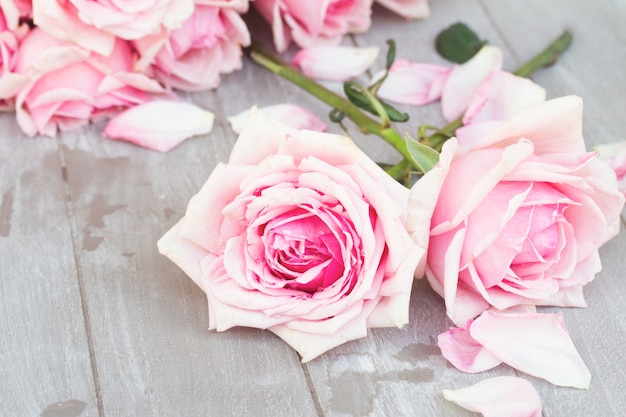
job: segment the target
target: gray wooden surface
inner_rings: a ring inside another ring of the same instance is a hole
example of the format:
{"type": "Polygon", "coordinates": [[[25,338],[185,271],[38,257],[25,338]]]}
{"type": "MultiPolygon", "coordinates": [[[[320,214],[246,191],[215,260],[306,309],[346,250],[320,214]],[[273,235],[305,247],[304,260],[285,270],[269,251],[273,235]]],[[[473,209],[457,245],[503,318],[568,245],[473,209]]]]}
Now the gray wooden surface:
{"type": "MultiPolygon", "coordinates": [[[[343,345],[303,366],[290,347],[268,332],[252,329],[236,329],[221,333],[209,333],[206,302],[202,292],[176,266],[157,253],[155,241],[183,215],[188,199],[197,191],[217,162],[226,160],[236,138],[225,118],[251,106],[290,102],[301,104],[325,119],[327,107],[247,60],[242,71],[225,77],[218,90],[184,97],[217,113],[214,132],[190,140],[166,155],[101,138],[102,122],[55,138],[24,138],[10,113],[0,115],[0,376],[0,415],[57,417],[178,416],[475,416],[442,399],[441,390],[466,386],[490,376],[517,374],[505,365],[481,374],[467,375],[448,365],[436,346],[436,336],[452,324],[445,318],[443,302],[420,280],[414,287],[410,324],[403,329],[376,329],[366,338],[343,345]]],[[[432,16],[426,21],[408,22],[376,6],[372,30],[345,42],[384,47],[386,38],[396,38],[400,58],[444,63],[432,49],[436,32],[461,19],[504,52],[506,69],[514,69],[568,27],[574,34],[574,44],[555,67],[539,71],[533,78],[547,89],[548,98],[569,94],[582,95],[585,104],[584,123],[588,146],[626,139],[626,2],[622,0],[431,0],[432,16]]],[[[622,416],[626,409],[626,283],[625,230],[600,250],[605,269],[586,287],[587,309],[564,311],[567,329],[592,373],[591,389],[584,391],[559,387],[526,375],[542,396],[545,416],[622,416]]],[[[393,161],[396,155],[375,137],[356,138],[366,152],[379,161],[393,161]]],[[[412,128],[421,122],[441,124],[440,108],[435,105],[412,111],[412,128]]]]}

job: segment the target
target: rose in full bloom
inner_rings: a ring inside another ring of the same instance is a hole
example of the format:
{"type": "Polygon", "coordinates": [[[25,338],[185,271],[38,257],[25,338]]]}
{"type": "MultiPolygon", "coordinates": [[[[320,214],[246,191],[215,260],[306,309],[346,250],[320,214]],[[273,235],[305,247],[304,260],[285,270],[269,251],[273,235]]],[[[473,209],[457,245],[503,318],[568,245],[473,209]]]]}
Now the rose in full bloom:
{"type": "Polygon", "coordinates": [[[16,60],[16,57],[20,42],[25,37],[29,30],[28,25],[23,25],[12,28],[9,24],[9,19],[0,7],[0,110],[5,110],[12,109],[13,105],[13,100],[18,91],[24,86],[26,82],[23,77],[13,72],[16,60]]]}
{"type": "Polygon", "coordinates": [[[414,271],[425,250],[413,243],[405,228],[408,190],[393,180],[359,149],[349,138],[313,131],[298,131],[276,122],[259,113],[253,113],[233,150],[228,164],[219,164],[198,194],[191,199],[184,217],[158,241],[159,250],[184,270],[207,295],[209,308],[209,327],[218,331],[240,326],[269,329],[290,344],[307,361],[340,344],[366,335],[368,327],[401,326],[408,321],[408,304],[414,271]]]}
{"type": "Polygon", "coordinates": [[[114,49],[115,37],[126,40],[132,40],[160,33],[163,28],[173,29],[180,27],[184,21],[190,17],[194,9],[194,0],[157,0],[135,1],[85,0],[33,0],[33,18],[35,24],[53,36],[63,40],[71,41],[84,48],[106,56],[114,49]]]}
{"type": "Polygon", "coordinates": [[[167,86],[186,91],[198,91],[217,87],[220,81],[220,74],[231,72],[242,67],[242,47],[250,45],[250,36],[247,27],[239,14],[248,10],[248,0],[226,1],[196,0],[195,10],[191,17],[185,21],[181,27],[173,30],[163,29],[160,34],[144,37],[134,42],[135,47],[142,57],[136,67],[139,71],[146,71],[167,86]]]}
{"type": "MultiPolygon", "coordinates": [[[[615,175],[593,152],[586,152],[582,134],[582,100],[571,96],[542,103],[520,112],[473,143],[457,144],[454,139],[445,144],[439,164],[431,173],[441,180],[441,188],[431,222],[426,275],[434,290],[444,297],[448,315],[459,326],[491,306],[501,310],[513,306],[526,304],[583,307],[585,303],[582,289],[601,268],[598,248],[619,231],[619,217],[625,198],[617,189],[615,175]]],[[[412,195],[412,201],[419,205],[424,198],[418,181],[412,195]]]]}
{"type": "Polygon", "coordinates": [[[371,8],[373,0],[310,0],[306,1],[296,0],[255,0],[252,4],[257,8],[265,20],[269,22],[272,28],[274,43],[278,52],[284,52],[292,41],[302,48],[325,44],[338,44],[343,36],[349,33],[360,33],[368,30],[371,23],[371,8]]]}
{"type": "Polygon", "coordinates": [[[58,129],[67,130],[83,125],[94,119],[108,117],[129,106],[144,102],[150,99],[150,93],[159,94],[164,92],[163,88],[155,81],[132,71],[133,59],[132,51],[128,43],[118,39],[111,54],[106,56],[87,51],[71,43],[56,39],[39,28],[34,28],[24,39],[20,46],[14,70],[20,77],[20,89],[15,98],[16,115],[18,123],[24,132],[30,136],[37,134],[54,136],[58,129]]]}

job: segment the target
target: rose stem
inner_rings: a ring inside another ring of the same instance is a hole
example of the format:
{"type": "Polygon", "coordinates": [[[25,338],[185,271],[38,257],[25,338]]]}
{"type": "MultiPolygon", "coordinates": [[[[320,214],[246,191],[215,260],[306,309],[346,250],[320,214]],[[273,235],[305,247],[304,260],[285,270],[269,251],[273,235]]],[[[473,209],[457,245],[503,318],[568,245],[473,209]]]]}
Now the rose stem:
{"type": "MultiPolygon", "coordinates": [[[[349,118],[365,133],[369,133],[374,134],[384,139],[391,145],[407,160],[411,160],[404,140],[394,129],[389,126],[382,126],[381,123],[374,120],[365,115],[358,107],[345,98],[337,94],[304,75],[299,71],[293,68],[287,63],[272,53],[261,47],[257,43],[252,43],[250,57],[257,63],[274,73],[297,85],[324,102],[344,113],[349,118]]],[[[414,168],[421,172],[420,168],[416,166],[414,168]]]]}
{"type": "MultiPolygon", "coordinates": [[[[394,178],[402,178],[406,176],[408,170],[413,169],[421,173],[420,168],[406,162],[412,160],[408,152],[404,139],[391,127],[384,127],[378,122],[368,117],[355,105],[345,98],[329,90],[313,80],[305,76],[280,58],[257,44],[252,43],[250,56],[255,62],[274,73],[297,85],[324,102],[341,111],[366,133],[374,134],[384,139],[390,144],[403,156],[404,160],[387,170],[394,178]]],[[[566,30],[546,48],[517,69],[513,73],[519,76],[527,77],[537,70],[555,63],[558,59],[559,55],[567,49],[572,42],[572,34],[566,30]]],[[[462,126],[462,118],[460,117],[423,140],[423,144],[439,151],[443,143],[454,134],[455,130],[462,126]]]]}

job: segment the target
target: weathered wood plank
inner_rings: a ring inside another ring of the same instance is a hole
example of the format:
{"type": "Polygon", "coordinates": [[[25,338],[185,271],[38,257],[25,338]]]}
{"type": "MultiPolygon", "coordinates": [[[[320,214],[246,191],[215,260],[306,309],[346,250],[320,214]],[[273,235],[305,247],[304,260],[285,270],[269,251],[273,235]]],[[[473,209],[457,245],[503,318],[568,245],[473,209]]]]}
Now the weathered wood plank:
{"type": "Polygon", "coordinates": [[[65,201],[66,192],[56,139],[29,139],[22,136],[12,114],[1,114],[0,121],[2,128],[0,135],[0,335],[0,414],[7,416],[34,416],[55,409],[83,411],[83,416],[98,416],[98,409],[87,338],[73,253],[68,211],[65,201]]]}
{"type": "MultiPolygon", "coordinates": [[[[270,332],[247,329],[238,329],[222,333],[211,333],[206,330],[208,324],[206,300],[201,290],[172,263],[157,252],[156,240],[182,216],[190,197],[198,191],[217,161],[227,159],[236,136],[227,125],[222,103],[250,105],[250,95],[234,98],[241,85],[234,80],[221,87],[218,93],[208,93],[192,97],[195,103],[217,112],[217,124],[211,135],[195,138],[165,156],[123,143],[102,140],[97,137],[97,125],[83,132],[64,135],[63,146],[75,216],[75,231],[78,261],[83,272],[90,319],[93,324],[95,354],[101,381],[104,416],[131,415],[144,416],[247,415],[271,416],[315,414],[313,403],[297,355],[270,332]]],[[[242,71],[240,78],[250,76],[242,71]]]]}

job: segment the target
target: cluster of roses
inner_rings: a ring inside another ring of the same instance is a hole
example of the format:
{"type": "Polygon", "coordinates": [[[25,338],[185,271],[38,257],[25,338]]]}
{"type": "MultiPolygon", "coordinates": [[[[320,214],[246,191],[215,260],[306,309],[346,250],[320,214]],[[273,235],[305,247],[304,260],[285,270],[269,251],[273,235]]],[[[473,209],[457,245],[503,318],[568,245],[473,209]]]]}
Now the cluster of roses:
{"type": "MultiPolygon", "coordinates": [[[[601,268],[598,248],[618,233],[624,196],[618,189],[615,172],[593,152],[586,152],[582,132],[582,99],[572,96],[546,101],[544,89],[530,81],[501,70],[502,58],[498,49],[486,46],[470,61],[452,68],[439,67],[398,60],[377,92],[389,100],[415,105],[441,100],[444,116],[450,120],[462,115],[465,125],[443,144],[438,163],[408,189],[392,179],[347,137],[289,127],[253,109],[226,164],[219,163],[201,190],[190,200],[185,216],[158,241],[160,251],[182,268],[208,296],[209,327],[220,332],[239,325],[271,330],[298,351],[305,362],[345,342],[366,336],[368,328],[406,325],[413,279],[426,276],[433,289],[444,299],[448,316],[456,326],[438,336],[442,354],[459,370],[478,373],[503,363],[561,386],[588,388],[591,375],[566,331],[562,314],[537,313],[536,306],[585,307],[583,288],[601,268]]],[[[541,402],[531,383],[516,377],[498,377],[462,389],[444,392],[445,397],[470,409],[499,415],[541,415],[541,402]]]]}
{"type": "MultiPolygon", "coordinates": [[[[221,74],[241,68],[242,47],[250,45],[250,33],[241,15],[249,10],[249,0],[160,0],[128,2],[73,0],[2,0],[0,4],[0,106],[5,110],[15,110],[19,126],[28,136],[41,135],[54,136],[58,130],[68,130],[98,119],[107,118],[125,109],[159,98],[176,99],[171,90],[196,91],[218,87],[221,74]]],[[[347,32],[368,30],[373,0],[323,1],[258,0],[253,3],[272,25],[277,47],[282,50],[293,40],[301,46],[319,42],[338,42],[347,32]]],[[[428,14],[427,0],[379,0],[382,4],[413,17],[422,17],[428,14]]],[[[193,133],[210,131],[206,124],[193,133]]]]}

